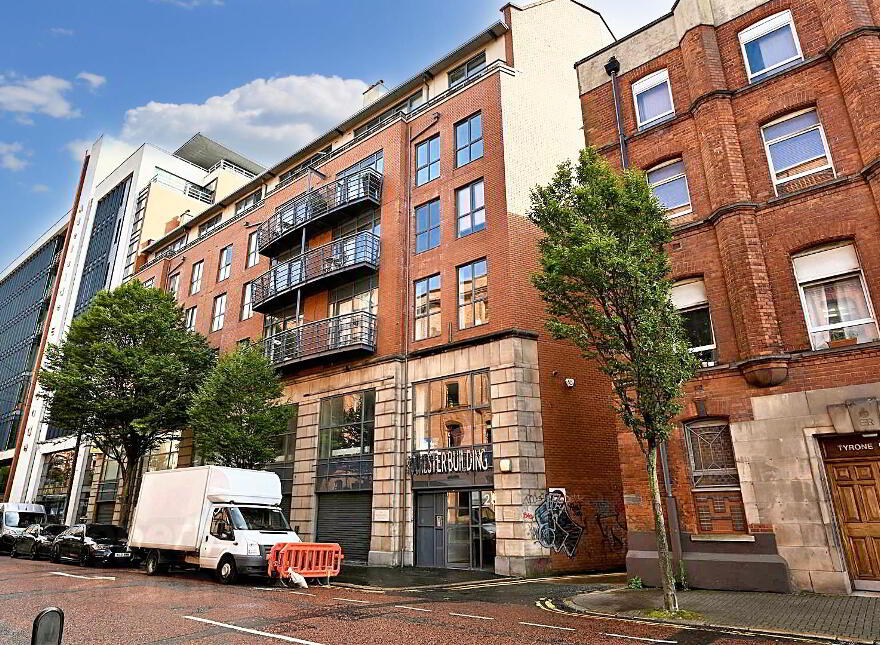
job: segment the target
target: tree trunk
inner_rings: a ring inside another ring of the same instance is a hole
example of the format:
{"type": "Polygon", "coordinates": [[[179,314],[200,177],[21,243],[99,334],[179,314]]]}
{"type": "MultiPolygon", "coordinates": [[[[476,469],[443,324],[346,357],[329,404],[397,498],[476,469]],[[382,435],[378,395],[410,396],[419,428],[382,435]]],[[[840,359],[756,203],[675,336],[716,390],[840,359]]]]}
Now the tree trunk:
{"type": "Polygon", "coordinates": [[[120,519],[120,525],[127,529],[135,491],[137,486],[137,479],[141,456],[134,451],[126,449],[126,464],[123,472],[120,464],[121,475],[123,476],[123,489],[121,498],[120,519]]]}
{"type": "Polygon", "coordinates": [[[668,611],[678,611],[678,605],[670,551],[667,536],[657,474],[657,443],[650,440],[647,458],[647,467],[651,489],[652,505],[659,563],[664,602],[664,608],[668,611]]]}
{"type": "MultiPolygon", "coordinates": [[[[62,523],[68,523],[68,519],[73,502],[74,478],[75,480],[76,470],[78,463],[80,449],[82,441],[82,430],[77,431],[76,441],[73,453],[73,457],[68,485],[66,493],[66,498],[64,514],[62,518],[62,523]]],[[[71,524],[76,523],[78,518],[74,517],[71,518],[71,524]]]]}

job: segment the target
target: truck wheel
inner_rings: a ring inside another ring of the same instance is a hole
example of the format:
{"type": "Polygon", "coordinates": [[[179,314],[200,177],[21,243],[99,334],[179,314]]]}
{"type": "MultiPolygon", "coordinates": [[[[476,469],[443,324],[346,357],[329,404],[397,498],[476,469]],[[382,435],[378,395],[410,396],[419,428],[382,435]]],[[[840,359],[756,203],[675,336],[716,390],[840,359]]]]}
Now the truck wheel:
{"type": "Polygon", "coordinates": [[[232,584],[238,579],[238,573],[236,564],[234,558],[227,555],[222,558],[219,563],[217,569],[217,579],[223,584],[232,584]]]}
{"type": "Polygon", "coordinates": [[[145,568],[147,575],[151,576],[167,572],[168,568],[168,565],[160,561],[160,555],[157,550],[153,550],[148,553],[145,562],[145,568]]]}

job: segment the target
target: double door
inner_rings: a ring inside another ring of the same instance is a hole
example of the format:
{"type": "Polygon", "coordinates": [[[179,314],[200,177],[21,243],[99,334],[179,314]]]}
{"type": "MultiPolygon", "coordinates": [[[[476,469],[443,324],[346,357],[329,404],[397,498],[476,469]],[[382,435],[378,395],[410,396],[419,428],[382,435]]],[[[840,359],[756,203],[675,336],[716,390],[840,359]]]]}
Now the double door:
{"type": "Polygon", "coordinates": [[[418,493],[416,500],[416,566],[427,567],[477,569],[494,570],[496,528],[494,508],[494,491],[485,489],[418,493]]]}

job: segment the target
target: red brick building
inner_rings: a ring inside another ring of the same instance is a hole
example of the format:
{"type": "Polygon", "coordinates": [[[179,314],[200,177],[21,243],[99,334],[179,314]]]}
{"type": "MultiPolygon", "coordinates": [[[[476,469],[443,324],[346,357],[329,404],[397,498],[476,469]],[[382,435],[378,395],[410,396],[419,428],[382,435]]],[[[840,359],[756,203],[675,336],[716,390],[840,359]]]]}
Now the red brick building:
{"type": "MultiPolygon", "coordinates": [[[[585,47],[599,48],[613,40],[600,15],[573,0],[544,0],[525,6],[505,5],[502,19],[390,92],[378,83],[365,93],[365,108],[199,215],[171,218],[162,238],[144,242],[136,279],[175,292],[192,326],[224,352],[243,342],[258,342],[283,376],[286,400],[297,407],[296,421],[280,440],[277,470],[282,476],[291,522],[304,540],[341,541],[347,558],[377,564],[478,568],[523,575],[552,570],[608,569],[623,565],[625,532],[613,416],[606,391],[596,394],[597,371],[544,333],[542,305],[528,278],[537,267],[536,229],[526,219],[530,186],[549,179],[560,160],[574,157],[582,145],[580,105],[572,66],[585,47]]],[[[179,465],[192,463],[191,450],[182,443],[179,465]]]]}
{"type": "MultiPolygon", "coordinates": [[[[657,197],[666,205],[676,234],[669,248],[676,283],[672,298],[683,313],[704,367],[687,388],[686,404],[668,449],[667,507],[674,553],[694,587],[845,592],[880,588],[880,442],[877,435],[880,362],[875,304],[880,302],[880,221],[878,215],[880,148],[880,3],[875,0],[763,1],[680,0],[668,15],[576,63],[586,139],[614,164],[644,169],[657,197]]],[[[652,583],[658,580],[648,490],[641,456],[633,439],[623,431],[619,436],[629,540],[627,568],[652,583]]]]}

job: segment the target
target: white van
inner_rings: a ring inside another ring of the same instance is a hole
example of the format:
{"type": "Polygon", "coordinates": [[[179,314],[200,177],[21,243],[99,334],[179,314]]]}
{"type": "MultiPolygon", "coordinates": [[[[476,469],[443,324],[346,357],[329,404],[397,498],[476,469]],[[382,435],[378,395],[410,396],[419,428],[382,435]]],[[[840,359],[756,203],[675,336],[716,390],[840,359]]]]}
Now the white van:
{"type": "Polygon", "coordinates": [[[17,536],[23,533],[27,527],[33,524],[45,524],[47,519],[45,509],[42,505],[22,503],[0,503],[0,552],[11,553],[12,545],[17,536]]]}

